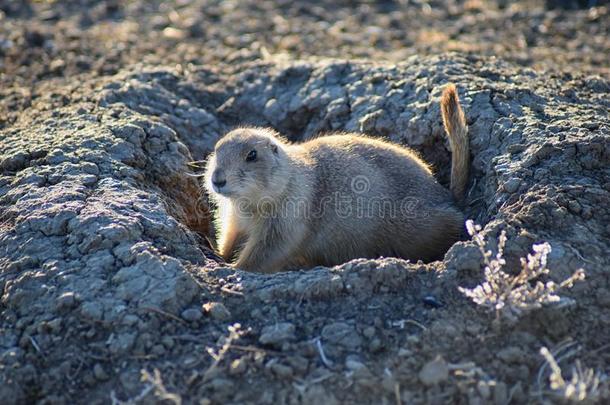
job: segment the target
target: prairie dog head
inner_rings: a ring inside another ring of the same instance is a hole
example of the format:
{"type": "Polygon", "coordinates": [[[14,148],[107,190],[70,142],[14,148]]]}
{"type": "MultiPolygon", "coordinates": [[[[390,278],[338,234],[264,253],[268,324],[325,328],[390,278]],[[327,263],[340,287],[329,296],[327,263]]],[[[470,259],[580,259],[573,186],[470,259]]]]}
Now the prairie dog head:
{"type": "Polygon", "coordinates": [[[256,203],[263,198],[273,198],[283,192],[288,177],[286,170],[288,162],[285,150],[285,144],[273,130],[262,128],[239,128],[228,133],[216,143],[214,152],[208,160],[206,168],[206,179],[205,186],[209,193],[234,200],[239,199],[249,199],[251,203],[256,203]]]}

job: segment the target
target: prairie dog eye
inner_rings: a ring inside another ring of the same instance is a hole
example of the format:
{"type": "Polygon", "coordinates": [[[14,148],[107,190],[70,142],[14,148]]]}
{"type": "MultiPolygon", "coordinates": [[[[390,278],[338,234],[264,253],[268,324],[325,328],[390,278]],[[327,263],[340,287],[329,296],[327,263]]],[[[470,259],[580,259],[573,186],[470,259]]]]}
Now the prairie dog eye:
{"type": "Polygon", "coordinates": [[[256,160],[257,158],[257,154],[256,150],[251,150],[246,157],[246,161],[248,162],[252,162],[256,160]]]}

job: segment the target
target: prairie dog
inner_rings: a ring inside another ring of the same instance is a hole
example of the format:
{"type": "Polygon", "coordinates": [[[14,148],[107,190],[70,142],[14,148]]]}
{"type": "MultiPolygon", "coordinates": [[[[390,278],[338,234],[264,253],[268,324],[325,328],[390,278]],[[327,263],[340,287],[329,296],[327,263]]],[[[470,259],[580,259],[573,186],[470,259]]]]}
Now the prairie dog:
{"type": "Polygon", "coordinates": [[[356,134],[337,134],[320,137],[300,144],[290,144],[272,129],[247,127],[233,130],[218,141],[206,167],[205,184],[216,207],[217,247],[221,256],[236,268],[267,273],[291,269],[335,265],[360,257],[398,256],[407,259],[428,261],[440,258],[461,235],[464,222],[463,214],[455,204],[462,204],[468,176],[469,156],[468,131],[455,86],[449,84],[443,91],[441,102],[442,117],[452,150],[451,193],[436,181],[428,165],[410,149],[388,142],[356,134]]]}

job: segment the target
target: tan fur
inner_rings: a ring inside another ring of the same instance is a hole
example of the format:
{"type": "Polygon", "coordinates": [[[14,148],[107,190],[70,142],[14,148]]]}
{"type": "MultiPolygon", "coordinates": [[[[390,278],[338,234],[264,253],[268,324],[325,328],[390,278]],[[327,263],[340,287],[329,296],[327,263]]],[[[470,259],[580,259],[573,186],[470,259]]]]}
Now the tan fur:
{"type": "Polygon", "coordinates": [[[453,195],[457,202],[461,205],[463,205],[466,186],[468,180],[469,168],[469,152],[468,129],[464,113],[460,105],[456,87],[450,83],[443,91],[441,99],[441,109],[444,126],[448,136],[452,151],[451,182],[450,188],[453,195]]]}
{"type": "MultiPolygon", "coordinates": [[[[232,261],[235,268],[270,273],[288,269],[336,265],[358,257],[396,256],[414,260],[421,259],[427,261],[437,259],[460,237],[463,227],[463,215],[455,205],[450,193],[435,180],[428,166],[410,149],[388,142],[355,134],[340,134],[325,136],[300,144],[291,144],[282,139],[275,131],[263,128],[240,128],[230,132],[217,143],[214,154],[209,159],[206,172],[206,187],[215,202],[219,252],[225,260],[232,261]],[[258,158],[253,161],[245,161],[254,149],[258,158]]],[[[443,114],[453,151],[460,153],[460,159],[453,158],[452,164],[467,169],[468,149],[464,120],[454,92],[449,88],[443,95],[443,114]]],[[[467,175],[462,172],[452,170],[452,189],[458,197],[462,196],[467,175]]]]}

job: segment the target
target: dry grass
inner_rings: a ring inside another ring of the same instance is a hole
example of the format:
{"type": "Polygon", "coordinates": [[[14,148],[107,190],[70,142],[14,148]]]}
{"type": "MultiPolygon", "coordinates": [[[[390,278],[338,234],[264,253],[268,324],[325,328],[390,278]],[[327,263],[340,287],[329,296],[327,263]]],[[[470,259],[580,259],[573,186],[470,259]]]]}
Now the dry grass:
{"type": "Polygon", "coordinates": [[[540,352],[544,357],[551,370],[549,378],[549,383],[552,394],[556,399],[568,402],[589,403],[599,403],[603,400],[608,398],[609,393],[608,388],[608,380],[607,376],[598,371],[588,368],[583,368],[579,360],[576,360],[575,364],[572,368],[571,378],[568,380],[564,379],[561,368],[553,355],[546,347],[541,347],[540,352]]]}
{"type": "Polygon", "coordinates": [[[207,352],[213,359],[211,366],[206,371],[203,376],[203,380],[204,382],[208,381],[214,377],[220,364],[228,352],[232,347],[233,343],[238,340],[244,335],[249,332],[249,329],[242,331],[240,323],[236,323],[228,327],[229,335],[223,339],[222,346],[217,352],[211,348],[207,348],[207,352]]]}
{"type": "Polygon", "coordinates": [[[528,254],[526,258],[521,258],[521,271],[516,275],[511,275],[503,270],[506,263],[504,259],[504,250],[507,239],[504,230],[500,235],[497,246],[497,254],[494,256],[491,250],[487,250],[485,241],[480,226],[476,225],[471,221],[467,221],[467,229],[480,250],[485,264],[485,281],[481,284],[472,289],[459,287],[460,291],[470,298],[477,304],[496,311],[498,317],[511,321],[515,321],[526,312],[539,308],[546,304],[556,303],[562,300],[557,294],[560,289],[572,286],[575,281],[583,280],[585,276],[583,269],[579,269],[570,277],[558,285],[552,281],[542,282],[540,277],[549,273],[547,266],[547,258],[551,250],[550,244],[546,243],[533,245],[533,254],[528,254]]]}
{"type": "Polygon", "coordinates": [[[146,398],[151,394],[155,396],[156,399],[162,402],[171,403],[175,405],[182,405],[182,399],[180,395],[168,392],[162,380],[161,374],[158,369],[154,369],[153,374],[143,369],[141,372],[141,381],[147,383],[141,392],[135,397],[123,401],[117,398],[115,391],[113,389],[110,394],[111,404],[114,405],[135,405],[149,402],[146,398]]]}

